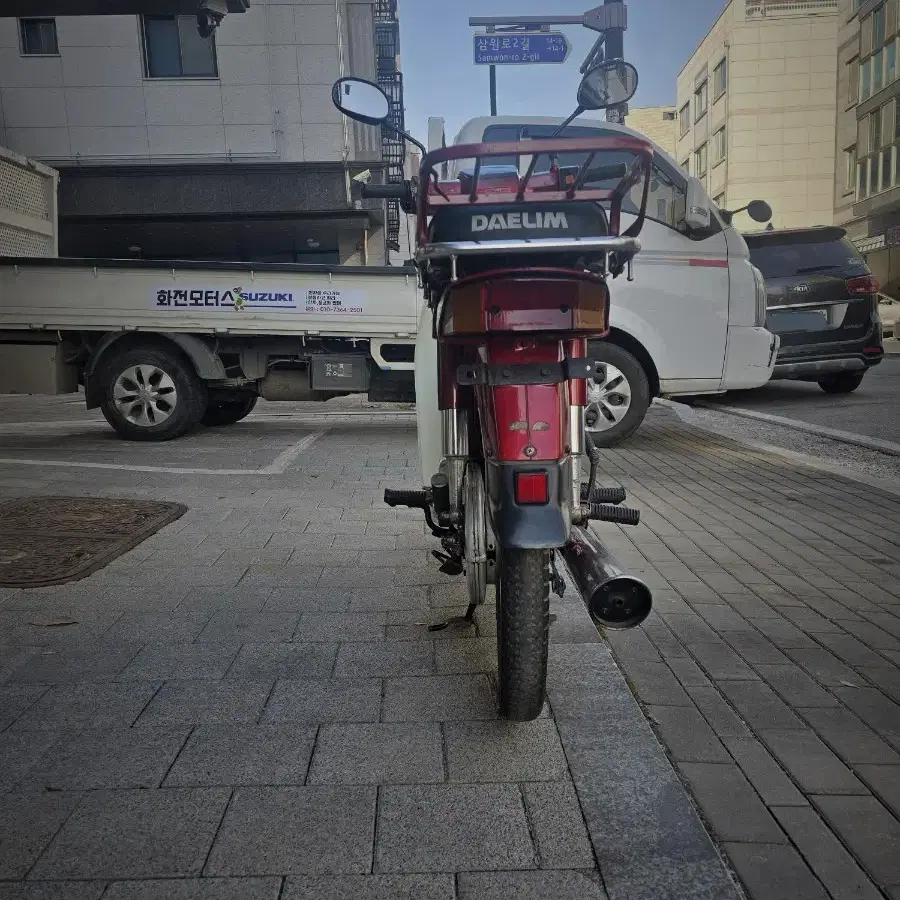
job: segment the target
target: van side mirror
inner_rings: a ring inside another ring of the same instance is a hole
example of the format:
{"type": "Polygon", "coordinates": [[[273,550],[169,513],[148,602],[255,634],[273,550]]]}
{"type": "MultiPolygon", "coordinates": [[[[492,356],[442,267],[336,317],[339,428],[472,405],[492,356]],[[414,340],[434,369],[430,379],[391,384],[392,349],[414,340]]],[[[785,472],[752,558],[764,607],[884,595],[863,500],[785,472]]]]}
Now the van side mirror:
{"type": "Polygon", "coordinates": [[[687,183],[686,209],[685,210],[684,221],[689,230],[702,232],[707,230],[711,227],[712,215],[707,194],[698,178],[689,175],[687,183]]]}

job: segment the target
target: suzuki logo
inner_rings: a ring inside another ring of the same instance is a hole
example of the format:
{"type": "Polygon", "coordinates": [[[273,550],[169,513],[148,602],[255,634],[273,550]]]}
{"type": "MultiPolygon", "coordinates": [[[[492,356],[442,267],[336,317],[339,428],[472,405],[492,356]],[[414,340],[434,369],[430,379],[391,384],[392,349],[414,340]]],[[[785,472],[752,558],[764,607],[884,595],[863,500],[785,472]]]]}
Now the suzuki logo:
{"type": "Polygon", "coordinates": [[[566,214],[562,212],[529,212],[521,213],[517,212],[507,214],[495,213],[491,215],[479,214],[472,217],[471,228],[473,232],[518,229],[554,229],[563,230],[569,227],[566,214]]]}
{"type": "Polygon", "coordinates": [[[811,289],[808,284],[800,284],[796,285],[792,288],[793,292],[800,293],[809,293],[811,289]]]}

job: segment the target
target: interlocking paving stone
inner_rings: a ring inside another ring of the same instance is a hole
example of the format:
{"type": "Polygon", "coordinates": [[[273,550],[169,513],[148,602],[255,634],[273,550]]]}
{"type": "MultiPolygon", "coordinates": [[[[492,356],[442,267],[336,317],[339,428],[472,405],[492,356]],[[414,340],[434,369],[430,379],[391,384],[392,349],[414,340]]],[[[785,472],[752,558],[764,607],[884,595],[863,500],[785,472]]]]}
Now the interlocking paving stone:
{"type": "Polygon", "coordinates": [[[560,872],[501,872],[497,873],[477,872],[460,873],[459,878],[458,900],[508,900],[511,896],[520,900],[545,900],[549,898],[556,900],[608,900],[598,877],[581,872],[560,872]]]}
{"type": "Polygon", "coordinates": [[[165,779],[165,787],[248,785],[302,785],[305,780],[316,735],[316,728],[308,726],[241,726],[220,725],[200,727],[193,732],[165,779]]]}
{"type": "Polygon", "coordinates": [[[756,729],[773,729],[802,728],[802,722],[792,710],[766,685],[761,682],[737,681],[726,681],[719,684],[720,689],[745,720],[756,729]]]}
{"type": "Polygon", "coordinates": [[[854,670],[842,662],[832,652],[820,647],[810,649],[789,649],[785,651],[788,656],[801,666],[820,683],[827,686],[849,685],[858,684],[862,687],[862,681],[854,670]]]}
{"type": "Polygon", "coordinates": [[[627,680],[640,701],[648,705],[690,707],[692,702],[666,663],[647,663],[640,666],[636,665],[628,667],[627,680]]]}
{"type": "Polygon", "coordinates": [[[433,642],[429,641],[392,641],[354,642],[345,643],[340,646],[334,671],[334,676],[377,677],[412,675],[431,675],[434,670],[434,657],[433,642]]]}
{"type": "Polygon", "coordinates": [[[386,616],[385,612],[335,613],[318,612],[302,614],[294,635],[296,641],[364,641],[383,640],[385,636],[385,628],[386,616]]]}
{"type": "Polygon", "coordinates": [[[164,730],[153,728],[118,728],[114,729],[92,729],[77,733],[60,733],[57,741],[49,751],[32,766],[28,776],[19,788],[42,790],[86,790],[104,788],[153,788],[158,786],[187,738],[188,730],[164,730]]]}
{"type": "Polygon", "coordinates": [[[740,878],[751,900],[830,900],[821,883],[806,865],[801,857],[793,847],[775,844],[725,843],[724,848],[729,860],[740,878]]]}
{"type": "Polygon", "coordinates": [[[242,646],[227,671],[227,678],[254,680],[283,679],[318,677],[329,677],[334,667],[338,645],[332,642],[247,643],[242,646]]]}
{"type": "Polygon", "coordinates": [[[272,877],[264,878],[209,878],[174,880],[119,881],[111,883],[104,896],[105,900],[279,900],[282,883],[281,879],[272,877]]]}
{"type": "Polygon", "coordinates": [[[173,680],[165,683],[138,719],[137,726],[254,722],[260,714],[272,688],[272,681],[229,680],[220,681],[200,680],[173,680]]]}
{"type": "Polygon", "coordinates": [[[387,786],[380,790],[379,819],[375,851],[375,871],[380,872],[410,872],[529,869],[537,867],[520,790],[514,785],[513,784],[387,786]]]}
{"type": "Polygon", "coordinates": [[[123,646],[104,646],[102,653],[98,653],[94,645],[87,648],[81,647],[45,650],[29,657],[24,663],[11,674],[10,681],[25,681],[43,683],[55,683],[72,681],[113,679],[128,665],[138,652],[139,646],[135,645],[123,646]]]}
{"type": "Polygon", "coordinates": [[[502,721],[480,722],[448,722],[444,724],[449,781],[454,782],[492,782],[557,780],[569,777],[568,768],[553,720],[540,720],[524,723],[511,723],[502,721]]]}
{"type": "Polygon", "coordinates": [[[0,801],[0,879],[24,878],[45,848],[81,800],[82,794],[60,792],[36,795],[31,792],[23,795],[4,795],[0,801]]]}
{"type": "Polygon", "coordinates": [[[496,640],[492,638],[482,638],[473,637],[446,640],[434,642],[437,674],[456,674],[491,673],[497,670],[496,653],[496,640]]]}
{"type": "Polygon", "coordinates": [[[723,736],[722,740],[737,764],[767,805],[792,806],[801,806],[808,805],[806,799],[764,746],[753,737],[723,736]]]}
{"type": "Polygon", "coordinates": [[[816,796],[812,800],[828,822],[878,884],[883,886],[900,884],[900,854],[896,851],[900,844],[900,824],[876,798],[869,796],[816,796]]]}
{"type": "Polygon", "coordinates": [[[143,682],[100,683],[81,682],[55,685],[25,711],[13,724],[13,729],[32,730],[57,730],[85,728],[113,728],[130,726],[155,694],[159,687],[159,683],[143,682]]]}
{"type": "Polygon", "coordinates": [[[803,709],[801,714],[827,745],[845,761],[852,764],[868,763],[875,764],[900,764],[900,754],[847,709],[841,707],[832,709],[803,709]]]}
{"type": "Polygon", "coordinates": [[[785,840],[784,835],[738,766],[729,764],[679,763],[679,768],[689,783],[690,787],[715,835],[722,841],[738,841],[764,843],[780,843],[785,840]]]}
{"type": "Polygon", "coordinates": [[[724,763],[730,761],[727,753],[721,742],[702,716],[695,708],[663,707],[649,706],[646,710],[646,714],[655,727],[673,758],[680,761],[724,763]]]}
{"type": "Polygon", "coordinates": [[[203,630],[209,619],[209,614],[177,613],[126,613],[104,634],[104,641],[122,644],[166,643],[164,642],[181,643],[192,642],[203,630]]]}
{"type": "Polygon", "coordinates": [[[794,665],[770,665],[758,664],[754,667],[762,677],[779,695],[782,699],[793,707],[834,707],[839,706],[837,699],[817,684],[801,669],[794,665]]]}
{"type": "Polygon", "coordinates": [[[457,900],[453,876],[446,874],[434,875],[392,875],[289,877],[279,900],[380,900],[457,900]]]}
{"type": "Polygon", "coordinates": [[[836,687],[832,690],[852,711],[896,748],[900,749],[900,706],[873,688],[858,688],[836,687]]]}
{"type": "Polygon", "coordinates": [[[352,725],[325,725],[320,728],[308,779],[308,784],[409,784],[443,782],[444,772],[440,726],[436,724],[379,723],[352,725]]]}
{"type": "Polygon", "coordinates": [[[0,900],[99,900],[106,887],[106,882],[83,882],[67,881],[44,884],[25,883],[21,882],[0,883],[0,900]]]}
{"type": "Polygon", "coordinates": [[[365,874],[370,871],[376,810],[376,789],[372,787],[316,787],[240,788],[235,791],[205,868],[205,874],[213,876],[244,876],[274,874],[365,874]]]}
{"type": "Polygon", "coordinates": [[[0,734],[0,794],[12,790],[34,767],[46,751],[56,743],[59,738],[59,733],[54,731],[21,731],[8,730],[0,734]]]}
{"type": "Polygon", "coordinates": [[[427,721],[495,719],[497,714],[495,692],[489,679],[484,674],[473,674],[407,678],[386,678],[382,717],[383,721],[427,721]]]}
{"type": "Polygon", "coordinates": [[[308,722],[315,723],[350,722],[378,722],[383,685],[380,678],[362,679],[340,678],[335,679],[287,679],[277,681],[262,716],[262,723],[308,722]]]}
{"type": "Polygon", "coordinates": [[[152,644],[143,648],[121,673],[120,680],[141,679],[158,681],[172,679],[198,679],[203,678],[218,679],[223,677],[238,653],[239,646],[199,644],[193,643],[179,644],[152,644]]]}
{"type": "Polygon", "coordinates": [[[174,789],[157,791],[126,790],[89,792],[36,864],[29,877],[40,880],[94,878],[167,878],[199,875],[223,815],[230,793],[228,789],[174,789]]]}
{"type": "Polygon", "coordinates": [[[284,612],[251,612],[224,610],[215,612],[197,639],[200,642],[223,643],[253,643],[289,641],[297,627],[300,617],[298,613],[284,612]]]}
{"type": "Polygon", "coordinates": [[[7,684],[0,687],[0,731],[4,730],[11,724],[24,712],[45,694],[49,688],[49,685],[33,684],[7,684]]]}
{"type": "Polygon", "coordinates": [[[542,869],[589,869],[595,867],[594,856],[574,786],[569,780],[555,782],[540,782],[523,784],[523,791],[528,819],[542,869]]]}
{"type": "Polygon", "coordinates": [[[262,610],[269,612],[285,612],[306,613],[319,611],[328,612],[344,612],[348,610],[350,601],[347,591],[341,588],[331,589],[309,589],[299,590],[291,588],[274,588],[268,595],[262,610]]]}
{"type": "Polygon", "coordinates": [[[863,779],[884,804],[890,808],[896,816],[900,819],[900,765],[857,765],[854,770],[863,779]]]}
{"type": "Polygon", "coordinates": [[[782,807],[772,810],[777,819],[831,895],[836,900],[880,900],[880,894],[851,856],[812,808],[782,807]]]}

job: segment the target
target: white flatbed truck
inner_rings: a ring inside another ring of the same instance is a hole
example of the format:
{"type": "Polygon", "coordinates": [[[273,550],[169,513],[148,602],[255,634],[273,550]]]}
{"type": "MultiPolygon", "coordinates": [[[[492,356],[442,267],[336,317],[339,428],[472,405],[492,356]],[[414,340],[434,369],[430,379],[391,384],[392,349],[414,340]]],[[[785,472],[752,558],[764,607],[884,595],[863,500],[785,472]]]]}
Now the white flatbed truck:
{"type": "Polygon", "coordinates": [[[414,399],[414,348],[421,301],[414,268],[384,267],[0,257],[0,393],[64,393],[84,389],[87,408],[99,408],[120,437],[132,440],[166,440],[178,437],[200,425],[229,425],[250,413],[259,396],[271,401],[323,400],[352,393],[367,393],[371,400],[409,402],[414,399]],[[34,390],[36,365],[44,373],[42,390],[34,390]]]}

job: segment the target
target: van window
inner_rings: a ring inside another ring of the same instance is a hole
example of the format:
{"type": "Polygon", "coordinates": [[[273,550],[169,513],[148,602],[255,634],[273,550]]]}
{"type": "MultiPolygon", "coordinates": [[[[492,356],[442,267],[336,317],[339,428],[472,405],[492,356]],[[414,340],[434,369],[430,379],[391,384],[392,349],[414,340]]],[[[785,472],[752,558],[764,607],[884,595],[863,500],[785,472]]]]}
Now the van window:
{"type": "MultiPolygon", "coordinates": [[[[654,159],[646,216],[676,230],[683,220],[686,206],[686,183],[682,174],[657,155],[654,159]]],[[[485,143],[535,139],[552,137],[556,128],[551,125],[507,125],[489,125],[485,130],[483,138],[485,143]]],[[[595,137],[599,134],[617,134],[595,127],[569,126],[558,136],[568,138],[595,137]]],[[[623,210],[637,215],[642,185],[634,187],[623,204],[623,210]]],[[[560,154],[559,161],[560,166],[579,166],[584,164],[588,154],[582,153],[560,154]]],[[[515,156],[491,158],[491,165],[519,165],[519,160],[515,156]]],[[[538,161],[536,172],[548,172],[550,164],[548,156],[543,155],[538,161]]],[[[594,188],[615,187],[615,180],[604,182],[588,182],[589,186],[594,188]]],[[[603,165],[615,165],[616,154],[605,154],[603,165]]],[[[621,155],[621,162],[630,162],[633,158],[631,154],[624,151],[621,155]]]]}

